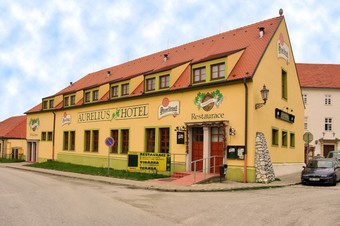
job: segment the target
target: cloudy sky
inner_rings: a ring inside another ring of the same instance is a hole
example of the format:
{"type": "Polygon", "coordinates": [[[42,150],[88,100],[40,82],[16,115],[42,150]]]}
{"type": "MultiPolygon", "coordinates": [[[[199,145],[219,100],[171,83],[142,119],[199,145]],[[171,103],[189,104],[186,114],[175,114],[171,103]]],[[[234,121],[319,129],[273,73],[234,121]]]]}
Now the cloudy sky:
{"type": "Polygon", "coordinates": [[[22,114],[39,103],[43,97],[50,96],[89,73],[112,66],[159,51],[260,21],[278,16],[279,9],[283,8],[296,62],[340,64],[340,1],[326,0],[218,0],[211,1],[203,0],[46,0],[0,0],[0,98],[1,104],[0,121],[12,116],[22,114]]]}

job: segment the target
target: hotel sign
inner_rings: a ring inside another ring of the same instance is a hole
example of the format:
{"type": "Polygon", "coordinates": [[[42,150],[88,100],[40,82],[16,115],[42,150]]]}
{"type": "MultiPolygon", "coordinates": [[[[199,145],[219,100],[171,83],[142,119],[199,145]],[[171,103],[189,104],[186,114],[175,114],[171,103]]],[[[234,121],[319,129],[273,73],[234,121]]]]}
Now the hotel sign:
{"type": "Polygon", "coordinates": [[[149,115],[149,107],[148,103],[143,105],[136,105],[110,109],[103,109],[91,111],[81,112],[78,113],[78,123],[84,123],[93,122],[108,121],[117,120],[132,119],[147,118],[149,115]]]}

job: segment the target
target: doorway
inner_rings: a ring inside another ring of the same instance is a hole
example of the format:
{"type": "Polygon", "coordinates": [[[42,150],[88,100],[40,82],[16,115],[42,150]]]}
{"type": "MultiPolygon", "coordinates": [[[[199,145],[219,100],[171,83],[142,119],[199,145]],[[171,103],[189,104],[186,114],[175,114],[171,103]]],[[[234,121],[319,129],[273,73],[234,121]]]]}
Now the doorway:
{"type": "Polygon", "coordinates": [[[27,157],[26,161],[31,162],[37,162],[37,142],[31,141],[32,142],[27,142],[27,157]]]}
{"type": "Polygon", "coordinates": [[[334,151],[335,149],[335,145],[325,145],[327,144],[323,145],[323,149],[324,157],[328,157],[327,156],[330,151],[334,151]]]}

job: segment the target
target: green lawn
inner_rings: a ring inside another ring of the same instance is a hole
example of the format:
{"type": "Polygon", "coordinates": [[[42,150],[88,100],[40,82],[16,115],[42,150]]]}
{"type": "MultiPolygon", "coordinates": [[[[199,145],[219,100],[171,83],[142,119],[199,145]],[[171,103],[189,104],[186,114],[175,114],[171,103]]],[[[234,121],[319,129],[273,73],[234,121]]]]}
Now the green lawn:
{"type": "MultiPolygon", "coordinates": [[[[55,161],[49,161],[45,162],[25,165],[27,166],[39,168],[49,169],[62,171],[78,173],[85,174],[101,176],[108,176],[108,168],[98,167],[87,166],[68,163],[66,163],[55,161]]],[[[125,170],[115,170],[111,168],[110,167],[109,174],[110,172],[110,177],[126,179],[137,180],[141,181],[145,180],[169,177],[161,174],[146,173],[138,172],[132,172],[125,170]]]]}
{"type": "Polygon", "coordinates": [[[24,162],[24,160],[12,159],[0,158],[0,163],[9,163],[20,162],[24,162]]]}

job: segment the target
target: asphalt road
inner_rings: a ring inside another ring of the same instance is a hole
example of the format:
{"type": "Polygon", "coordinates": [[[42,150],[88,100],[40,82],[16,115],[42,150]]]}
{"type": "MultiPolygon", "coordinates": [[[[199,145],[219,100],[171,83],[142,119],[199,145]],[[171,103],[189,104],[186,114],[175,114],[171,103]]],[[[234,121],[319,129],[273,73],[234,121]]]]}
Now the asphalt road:
{"type": "Polygon", "coordinates": [[[10,226],[75,225],[85,226],[90,225],[158,225],[248,225],[340,225],[340,183],[336,187],[328,186],[305,186],[299,185],[282,188],[259,190],[250,190],[234,192],[204,192],[194,193],[164,192],[149,190],[128,189],[124,187],[101,183],[61,177],[0,167],[0,225],[10,226]]]}

